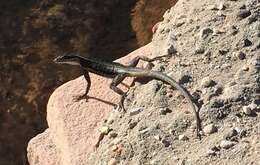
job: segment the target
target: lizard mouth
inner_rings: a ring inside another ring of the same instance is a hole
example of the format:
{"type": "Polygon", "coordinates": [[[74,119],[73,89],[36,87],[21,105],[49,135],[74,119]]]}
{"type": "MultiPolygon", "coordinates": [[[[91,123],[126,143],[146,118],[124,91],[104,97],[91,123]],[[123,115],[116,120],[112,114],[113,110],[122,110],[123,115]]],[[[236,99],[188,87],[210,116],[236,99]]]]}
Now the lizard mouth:
{"type": "Polygon", "coordinates": [[[60,63],[62,58],[63,57],[59,56],[57,57],[52,61],[56,63],[60,63]]]}

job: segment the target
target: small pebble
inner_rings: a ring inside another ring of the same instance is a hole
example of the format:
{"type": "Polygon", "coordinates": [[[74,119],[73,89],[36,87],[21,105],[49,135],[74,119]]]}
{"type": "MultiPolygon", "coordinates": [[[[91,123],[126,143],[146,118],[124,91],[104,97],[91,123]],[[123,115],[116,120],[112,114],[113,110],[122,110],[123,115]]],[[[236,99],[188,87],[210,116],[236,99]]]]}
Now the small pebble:
{"type": "Polygon", "coordinates": [[[243,43],[244,41],[243,46],[246,47],[251,46],[253,43],[248,39],[244,39],[243,43]]]}
{"type": "Polygon", "coordinates": [[[243,72],[244,71],[248,71],[249,69],[249,67],[245,65],[245,66],[242,67],[243,72]]]}
{"type": "Polygon", "coordinates": [[[205,126],[203,130],[203,132],[207,134],[211,134],[217,132],[217,128],[214,124],[210,124],[206,126],[205,126]]]}
{"type": "Polygon", "coordinates": [[[159,141],[161,140],[161,139],[160,135],[155,135],[154,138],[159,141]]]}
{"type": "Polygon", "coordinates": [[[159,112],[160,112],[161,115],[166,115],[167,113],[171,113],[172,111],[168,108],[160,108],[159,112]]]}
{"type": "Polygon", "coordinates": [[[248,106],[243,106],[242,111],[243,109],[244,114],[249,115],[251,115],[253,113],[252,109],[248,106]]]}
{"type": "Polygon", "coordinates": [[[100,132],[104,134],[108,134],[110,130],[109,127],[105,126],[104,126],[100,128],[100,132]]]}
{"type": "Polygon", "coordinates": [[[224,134],[224,138],[227,140],[232,140],[234,136],[238,135],[238,131],[237,133],[236,129],[231,129],[225,136],[224,134]]]}
{"type": "Polygon", "coordinates": [[[111,149],[114,153],[118,148],[118,146],[117,145],[113,145],[111,148],[111,149]]]}
{"type": "Polygon", "coordinates": [[[230,51],[227,49],[220,49],[219,52],[221,55],[224,55],[228,53],[230,51]]]}
{"type": "Polygon", "coordinates": [[[114,138],[117,137],[118,134],[115,132],[110,132],[109,135],[110,138],[114,138]]]}
{"type": "Polygon", "coordinates": [[[110,165],[116,165],[117,163],[115,158],[111,158],[107,164],[110,165]]]}
{"type": "Polygon", "coordinates": [[[131,122],[129,125],[129,129],[133,129],[137,124],[137,122],[131,122]]]}
{"type": "Polygon", "coordinates": [[[214,150],[210,149],[207,151],[207,155],[210,156],[215,156],[216,154],[216,152],[214,150]]]}
{"type": "Polygon", "coordinates": [[[184,141],[188,140],[189,139],[186,135],[182,134],[183,135],[179,135],[178,139],[184,141]]]}
{"type": "Polygon", "coordinates": [[[162,139],[162,141],[161,141],[164,145],[165,147],[169,147],[171,145],[170,141],[166,139],[162,139]]]}
{"type": "Polygon", "coordinates": [[[244,60],[246,56],[246,54],[241,51],[240,51],[236,53],[237,58],[241,59],[239,60],[244,60]]]}
{"type": "Polygon", "coordinates": [[[258,104],[252,103],[248,105],[249,108],[254,111],[255,110],[257,110],[258,106],[256,105],[258,104]]]}
{"type": "Polygon", "coordinates": [[[129,113],[131,115],[129,116],[133,116],[138,114],[144,110],[141,108],[133,108],[135,109],[131,109],[129,113]]]}
{"type": "Polygon", "coordinates": [[[218,7],[219,10],[225,10],[226,7],[223,2],[221,2],[218,7]]]}
{"type": "Polygon", "coordinates": [[[237,16],[239,19],[243,19],[251,15],[251,12],[248,10],[240,10],[237,14],[237,16]]]}
{"type": "Polygon", "coordinates": [[[203,54],[205,51],[206,50],[202,47],[196,47],[195,50],[195,54],[203,54]]]}
{"type": "Polygon", "coordinates": [[[205,88],[209,87],[214,85],[214,81],[209,77],[207,76],[208,77],[204,77],[201,81],[201,86],[205,88]]]}
{"type": "Polygon", "coordinates": [[[203,39],[207,38],[209,35],[213,33],[213,30],[210,28],[207,27],[200,30],[200,38],[203,39]]]}
{"type": "Polygon", "coordinates": [[[220,143],[220,147],[226,149],[228,149],[235,145],[235,142],[230,141],[226,140],[222,140],[220,143]]]}

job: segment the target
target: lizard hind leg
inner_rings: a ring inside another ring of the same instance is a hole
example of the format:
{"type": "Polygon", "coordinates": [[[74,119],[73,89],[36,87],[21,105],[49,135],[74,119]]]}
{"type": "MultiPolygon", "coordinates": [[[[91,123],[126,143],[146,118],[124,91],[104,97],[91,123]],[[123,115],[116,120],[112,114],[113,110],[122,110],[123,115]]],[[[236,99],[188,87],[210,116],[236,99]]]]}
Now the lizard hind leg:
{"type": "Polygon", "coordinates": [[[110,88],[115,92],[120,95],[121,95],[120,101],[118,106],[123,109],[124,112],[125,110],[123,103],[125,99],[126,95],[124,92],[125,91],[123,91],[119,88],[116,86],[119,84],[126,78],[126,75],[122,74],[120,74],[116,76],[112,81],[110,85],[110,88]]]}

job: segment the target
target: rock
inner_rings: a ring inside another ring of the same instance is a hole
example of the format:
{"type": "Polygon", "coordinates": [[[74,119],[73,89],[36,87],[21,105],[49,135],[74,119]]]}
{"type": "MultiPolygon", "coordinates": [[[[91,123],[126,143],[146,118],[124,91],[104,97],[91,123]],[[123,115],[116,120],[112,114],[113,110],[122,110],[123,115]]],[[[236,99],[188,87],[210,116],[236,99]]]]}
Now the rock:
{"type": "Polygon", "coordinates": [[[166,115],[167,113],[171,113],[172,111],[168,108],[160,108],[159,111],[161,115],[166,115]]]}
{"type": "Polygon", "coordinates": [[[113,145],[111,148],[111,149],[114,153],[118,148],[118,146],[117,145],[113,145]]]}
{"type": "Polygon", "coordinates": [[[209,77],[207,76],[208,77],[204,77],[201,81],[201,86],[205,88],[207,88],[214,85],[215,84],[213,80],[209,77]]]}
{"type": "Polygon", "coordinates": [[[203,132],[207,134],[211,134],[217,132],[217,128],[214,124],[210,124],[208,125],[203,128],[203,132]]]}
{"type": "Polygon", "coordinates": [[[238,135],[238,131],[237,133],[236,129],[231,129],[225,136],[224,134],[224,138],[227,140],[232,140],[234,136],[238,135]]]}
{"type": "Polygon", "coordinates": [[[209,35],[213,33],[213,30],[211,28],[207,27],[204,28],[200,30],[200,34],[199,35],[201,39],[204,39],[208,37],[209,35]]]}
{"type": "Polygon", "coordinates": [[[238,59],[243,60],[245,59],[246,55],[246,54],[241,51],[237,52],[236,51],[235,55],[238,59]]]}
{"type": "Polygon", "coordinates": [[[129,113],[131,117],[132,116],[136,115],[143,111],[143,108],[133,108],[135,109],[131,109],[129,113]]]}
{"type": "Polygon", "coordinates": [[[224,55],[228,53],[230,51],[228,49],[222,48],[224,49],[220,49],[219,52],[221,55],[224,55]]]}
{"type": "Polygon", "coordinates": [[[109,137],[112,138],[118,137],[117,136],[118,134],[117,133],[112,131],[112,132],[109,133],[109,137]]]}
{"type": "Polygon", "coordinates": [[[188,140],[189,139],[186,135],[182,134],[183,135],[179,135],[178,139],[184,141],[188,140]]]}
{"type": "Polygon", "coordinates": [[[253,111],[252,110],[249,106],[243,106],[242,109],[244,114],[248,115],[252,115],[253,111]]]}
{"type": "Polygon", "coordinates": [[[111,158],[108,162],[107,165],[116,165],[117,163],[117,162],[115,158],[111,158]]]}
{"type": "Polygon", "coordinates": [[[242,99],[242,97],[244,88],[237,84],[236,85],[228,86],[224,88],[222,96],[223,100],[229,101],[227,100],[238,101],[242,99]]]}
{"type": "Polygon", "coordinates": [[[236,35],[238,32],[239,31],[236,26],[232,26],[231,29],[231,35],[236,35]]]}
{"type": "Polygon", "coordinates": [[[219,6],[218,7],[219,10],[225,10],[226,6],[225,7],[224,2],[220,2],[219,6]]]}
{"type": "Polygon", "coordinates": [[[61,164],[61,158],[59,154],[59,149],[57,149],[51,137],[49,128],[42,133],[31,139],[28,144],[27,150],[27,154],[28,160],[30,165],[47,165],[45,164],[52,165],[56,165],[61,164]]]}
{"type": "Polygon", "coordinates": [[[253,43],[248,39],[244,39],[243,42],[243,46],[246,47],[251,46],[253,43]]]}
{"type": "Polygon", "coordinates": [[[205,51],[204,47],[196,47],[195,50],[195,54],[203,54],[205,51]]]}
{"type": "Polygon", "coordinates": [[[110,130],[109,127],[105,126],[104,126],[99,129],[101,133],[107,135],[108,134],[110,130]]]}
{"type": "Polygon", "coordinates": [[[139,122],[133,121],[135,122],[130,122],[129,125],[129,129],[133,129],[137,124],[139,122]]]}
{"type": "Polygon", "coordinates": [[[255,14],[251,16],[248,18],[248,24],[252,24],[252,23],[257,21],[259,16],[258,16],[255,14]]]}
{"type": "Polygon", "coordinates": [[[240,20],[245,18],[251,15],[251,12],[248,10],[240,10],[237,14],[237,16],[240,20]]]}
{"type": "Polygon", "coordinates": [[[167,53],[169,55],[176,54],[177,52],[177,51],[173,45],[171,45],[166,48],[166,52],[164,53],[167,53]]]}
{"type": "Polygon", "coordinates": [[[206,154],[209,156],[215,156],[216,154],[216,152],[214,150],[210,149],[209,150],[208,149],[206,154]]]}
{"type": "Polygon", "coordinates": [[[178,82],[181,84],[184,84],[190,82],[192,78],[190,75],[186,74],[182,74],[178,82]]]}
{"type": "Polygon", "coordinates": [[[226,140],[222,140],[220,143],[220,147],[226,149],[228,149],[235,145],[237,143],[230,141],[226,140]]]}
{"type": "Polygon", "coordinates": [[[162,142],[161,140],[162,144],[164,144],[165,147],[169,147],[171,144],[169,140],[164,138],[163,140],[162,138],[162,142]]]}
{"type": "Polygon", "coordinates": [[[257,104],[256,104],[252,102],[252,103],[248,105],[249,108],[254,111],[255,109],[256,111],[258,107],[257,104]]]}
{"type": "Polygon", "coordinates": [[[159,141],[161,140],[161,139],[160,135],[155,135],[154,138],[159,141]]]}
{"type": "MultiPolygon", "coordinates": [[[[49,99],[47,107],[47,120],[50,132],[50,136],[40,136],[40,138],[36,137],[39,141],[37,143],[32,139],[33,141],[29,143],[28,150],[28,159],[32,161],[31,165],[43,165],[47,164],[51,165],[64,164],[90,164],[88,161],[89,155],[93,154],[93,149],[100,134],[98,130],[103,122],[108,116],[111,111],[115,107],[105,102],[116,103],[120,100],[120,96],[119,96],[109,88],[111,81],[108,79],[92,74],[90,74],[92,85],[89,94],[95,98],[100,98],[106,102],[94,99],[91,99],[87,102],[82,100],[75,102],[73,97],[85,92],[86,88],[86,82],[83,76],[69,82],[56,89],[49,99]],[[56,152],[56,147],[59,152],[56,152]]],[[[119,60],[122,63],[127,64],[129,60],[141,54],[151,55],[152,44],[149,44],[119,60]]],[[[131,84],[131,81],[126,79],[126,84],[131,84]]]]}
{"type": "Polygon", "coordinates": [[[246,65],[242,67],[243,72],[244,71],[248,71],[249,70],[249,66],[246,65]]]}

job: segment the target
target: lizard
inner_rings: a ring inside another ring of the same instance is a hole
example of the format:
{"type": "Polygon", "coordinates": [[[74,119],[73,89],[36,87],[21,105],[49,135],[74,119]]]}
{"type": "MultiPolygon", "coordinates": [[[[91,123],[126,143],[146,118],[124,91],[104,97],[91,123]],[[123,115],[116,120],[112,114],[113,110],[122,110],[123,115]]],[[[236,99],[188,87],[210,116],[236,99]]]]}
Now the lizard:
{"type": "Polygon", "coordinates": [[[87,95],[89,91],[91,84],[90,75],[89,77],[89,72],[108,78],[112,78],[112,81],[110,85],[110,89],[111,89],[118,94],[122,96],[120,100],[119,105],[124,111],[123,103],[126,95],[121,89],[117,87],[126,77],[145,78],[149,78],[159,80],[165,83],[170,85],[180,91],[184,95],[191,107],[194,113],[196,122],[196,134],[199,139],[201,139],[200,133],[201,129],[201,121],[199,115],[198,107],[196,103],[193,100],[193,98],[190,93],[173,79],[167,75],[163,73],[158,71],[154,71],[147,69],[140,68],[136,67],[139,61],[142,60],[150,63],[163,57],[167,56],[169,55],[159,56],[152,59],[144,56],[138,56],[133,59],[129,64],[130,65],[125,65],[115,62],[101,61],[103,60],[87,57],[83,57],[77,54],[73,53],[71,54],[67,54],[59,56],[54,59],[54,63],[63,64],[75,65],[80,66],[84,77],[87,82],[87,85],[85,93],[77,98],[77,100],[83,99],[85,97],[87,100],[87,95]]]}

